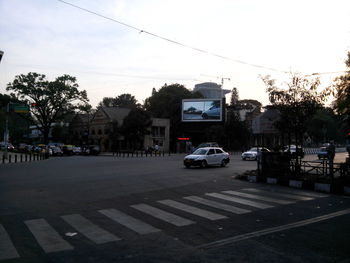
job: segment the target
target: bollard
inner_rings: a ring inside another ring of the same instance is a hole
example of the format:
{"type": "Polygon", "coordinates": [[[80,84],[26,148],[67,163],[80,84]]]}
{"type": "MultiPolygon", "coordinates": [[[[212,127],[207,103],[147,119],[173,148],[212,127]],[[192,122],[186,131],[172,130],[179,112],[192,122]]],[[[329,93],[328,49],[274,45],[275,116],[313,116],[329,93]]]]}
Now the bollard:
{"type": "Polygon", "coordinates": [[[5,161],[5,155],[3,155],[2,158],[2,162],[4,165],[5,161]]]}
{"type": "Polygon", "coordinates": [[[11,163],[12,155],[9,155],[9,163],[11,163]]]}
{"type": "Polygon", "coordinates": [[[25,162],[27,162],[28,156],[27,158],[27,154],[25,154],[25,162]]]}
{"type": "Polygon", "coordinates": [[[21,153],[20,158],[20,162],[23,162],[23,155],[21,153]]]}
{"type": "Polygon", "coordinates": [[[31,162],[32,158],[32,154],[29,154],[29,162],[31,162]]]}
{"type": "Polygon", "coordinates": [[[15,163],[17,163],[17,153],[15,156],[15,163]]]}

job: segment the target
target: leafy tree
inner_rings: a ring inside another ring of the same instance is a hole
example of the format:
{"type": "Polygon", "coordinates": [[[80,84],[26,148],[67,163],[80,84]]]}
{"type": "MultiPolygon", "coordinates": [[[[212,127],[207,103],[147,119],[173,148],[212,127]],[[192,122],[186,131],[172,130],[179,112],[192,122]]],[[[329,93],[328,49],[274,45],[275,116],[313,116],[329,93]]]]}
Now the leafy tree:
{"type": "Polygon", "coordinates": [[[134,96],[133,96],[130,94],[124,93],[126,94],[122,94],[114,98],[112,97],[107,97],[103,98],[102,102],[99,103],[99,106],[110,107],[114,107],[131,108],[131,109],[140,107],[141,106],[137,101],[134,96]]]}
{"type": "Polygon", "coordinates": [[[204,130],[204,140],[207,141],[213,141],[218,142],[219,145],[225,145],[226,143],[226,136],[224,127],[221,125],[211,125],[204,130]]]}
{"type": "Polygon", "coordinates": [[[127,142],[128,142],[132,149],[136,149],[142,147],[143,141],[144,136],[150,133],[148,128],[150,127],[151,123],[151,118],[149,113],[144,110],[140,108],[135,108],[130,111],[128,115],[124,119],[122,127],[120,128],[120,132],[125,138],[127,142]]]}
{"type": "Polygon", "coordinates": [[[276,126],[279,130],[283,139],[285,134],[288,134],[288,140],[290,144],[293,136],[296,144],[301,144],[302,136],[306,130],[306,124],[317,110],[321,108],[326,98],[326,93],[316,91],[320,84],[319,79],[309,80],[297,74],[292,74],[290,82],[288,82],[286,88],[278,88],[273,80],[268,75],[262,79],[267,87],[270,102],[273,107],[279,110],[281,117],[279,121],[277,121],[276,126]]]}
{"type": "Polygon", "coordinates": [[[234,107],[238,105],[239,98],[239,94],[237,88],[233,88],[231,92],[230,106],[234,106],[234,107]]]}
{"type": "Polygon", "coordinates": [[[48,138],[51,127],[53,123],[63,119],[64,116],[81,107],[82,105],[87,104],[88,100],[86,91],[78,91],[78,85],[76,82],[76,78],[68,75],[65,75],[58,77],[53,81],[48,81],[45,75],[31,72],[26,75],[21,74],[15,77],[15,80],[7,85],[7,90],[13,92],[14,96],[23,101],[28,105],[31,105],[30,110],[30,114],[28,118],[32,123],[36,125],[43,135],[45,144],[48,143],[48,138]]]}
{"type": "Polygon", "coordinates": [[[345,63],[348,70],[346,74],[340,76],[335,79],[335,86],[334,84],[335,91],[334,93],[335,97],[334,106],[337,113],[341,116],[342,116],[342,122],[345,129],[350,130],[350,52],[349,50],[345,63]]]}
{"type": "Polygon", "coordinates": [[[181,123],[181,116],[182,100],[190,98],[202,98],[202,95],[198,93],[193,93],[184,86],[180,84],[174,84],[168,85],[166,84],[157,91],[153,90],[152,92],[152,96],[146,99],[144,106],[146,110],[150,112],[153,117],[160,118],[169,118],[171,127],[170,132],[170,144],[173,149],[175,149],[176,138],[181,135],[182,130],[181,123]]]}
{"type": "Polygon", "coordinates": [[[344,141],[344,135],[345,131],[339,129],[341,121],[331,108],[321,108],[314,114],[306,124],[306,128],[307,134],[311,137],[313,142],[318,143],[325,142],[333,140],[340,142],[344,141]]]}

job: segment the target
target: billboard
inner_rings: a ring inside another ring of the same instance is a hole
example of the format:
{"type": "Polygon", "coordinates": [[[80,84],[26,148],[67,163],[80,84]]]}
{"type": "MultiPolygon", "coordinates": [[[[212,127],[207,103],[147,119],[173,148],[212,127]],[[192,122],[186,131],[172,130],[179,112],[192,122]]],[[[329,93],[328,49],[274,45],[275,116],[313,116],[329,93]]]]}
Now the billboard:
{"type": "Polygon", "coordinates": [[[222,100],[218,99],[183,99],[182,102],[182,121],[187,122],[193,122],[218,121],[218,122],[222,121],[222,100]]]}

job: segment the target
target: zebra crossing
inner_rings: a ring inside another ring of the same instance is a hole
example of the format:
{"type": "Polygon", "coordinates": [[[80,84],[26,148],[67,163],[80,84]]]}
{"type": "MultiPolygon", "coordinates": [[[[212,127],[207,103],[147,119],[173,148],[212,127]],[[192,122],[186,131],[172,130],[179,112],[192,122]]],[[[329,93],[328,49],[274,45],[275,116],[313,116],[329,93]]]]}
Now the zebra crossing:
{"type": "MultiPolygon", "coordinates": [[[[228,190],[200,195],[184,196],[175,200],[169,199],[158,200],[151,203],[138,203],[129,206],[129,209],[136,211],[138,215],[145,215],[156,220],[151,223],[144,217],[140,218],[115,208],[103,209],[95,212],[109,220],[111,224],[117,224],[129,231],[137,235],[144,235],[166,231],[157,226],[151,225],[158,220],[173,227],[189,227],[195,224],[199,224],[204,220],[210,221],[225,220],[232,217],[248,214],[261,209],[267,209],[303,201],[307,201],[325,197],[329,195],[297,190],[286,189],[280,190],[276,190],[273,188],[266,187],[264,188],[246,188],[238,190],[228,190]]],[[[25,220],[23,223],[31,234],[33,238],[45,253],[49,253],[73,250],[75,249],[64,234],[59,232],[56,225],[51,225],[50,222],[43,218],[25,220]]],[[[112,233],[99,225],[98,219],[91,220],[80,214],[60,215],[63,222],[78,232],[77,239],[79,240],[79,234],[97,245],[112,242],[116,242],[123,240],[122,233],[112,233]]],[[[21,257],[21,251],[16,250],[16,245],[11,238],[11,233],[7,232],[4,225],[0,224],[0,260],[13,259],[21,257]]]]}

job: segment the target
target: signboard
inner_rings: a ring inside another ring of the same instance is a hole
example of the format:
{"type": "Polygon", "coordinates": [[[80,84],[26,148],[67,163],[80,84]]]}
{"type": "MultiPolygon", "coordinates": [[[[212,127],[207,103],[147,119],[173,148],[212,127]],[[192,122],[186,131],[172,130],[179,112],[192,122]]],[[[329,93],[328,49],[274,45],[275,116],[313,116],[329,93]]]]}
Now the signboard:
{"type": "Polygon", "coordinates": [[[28,113],[29,111],[29,107],[30,106],[26,105],[15,104],[13,107],[13,111],[16,113],[28,113]]]}
{"type": "Polygon", "coordinates": [[[222,121],[222,100],[218,99],[184,99],[182,102],[182,121],[185,122],[214,122],[212,121],[218,122],[222,121]]]}

